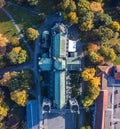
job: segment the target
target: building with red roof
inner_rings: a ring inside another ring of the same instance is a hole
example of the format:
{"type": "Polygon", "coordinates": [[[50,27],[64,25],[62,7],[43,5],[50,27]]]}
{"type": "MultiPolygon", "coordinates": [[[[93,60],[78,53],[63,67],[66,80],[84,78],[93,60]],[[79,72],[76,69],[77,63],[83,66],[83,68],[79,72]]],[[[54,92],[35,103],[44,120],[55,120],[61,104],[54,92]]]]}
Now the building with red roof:
{"type": "Polygon", "coordinates": [[[120,80],[120,65],[118,65],[114,67],[114,74],[115,80],[120,80]]]}

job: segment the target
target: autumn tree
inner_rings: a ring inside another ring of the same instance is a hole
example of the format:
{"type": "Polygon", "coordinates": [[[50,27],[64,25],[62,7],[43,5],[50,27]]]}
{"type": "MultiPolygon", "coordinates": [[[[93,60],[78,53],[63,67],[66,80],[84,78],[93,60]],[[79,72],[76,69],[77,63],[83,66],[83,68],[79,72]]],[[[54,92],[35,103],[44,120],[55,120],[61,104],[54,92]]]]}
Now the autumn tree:
{"type": "Polygon", "coordinates": [[[99,48],[97,44],[93,43],[89,43],[87,47],[87,48],[89,52],[93,51],[97,52],[97,51],[99,48]]]}
{"type": "Polygon", "coordinates": [[[100,59],[100,55],[96,52],[92,51],[88,53],[90,54],[88,55],[91,62],[94,63],[99,63],[100,59]]]}
{"type": "Polygon", "coordinates": [[[4,121],[1,121],[0,124],[0,129],[7,129],[7,128],[4,121]]]}
{"type": "Polygon", "coordinates": [[[112,29],[115,31],[120,31],[120,26],[119,22],[115,21],[113,21],[111,25],[112,29]]]}
{"type": "Polygon", "coordinates": [[[27,55],[26,50],[24,50],[20,47],[16,47],[12,49],[12,51],[7,54],[7,58],[9,59],[11,63],[16,64],[20,64],[24,63],[27,59],[27,55]]]}
{"type": "Polygon", "coordinates": [[[102,5],[102,3],[93,1],[93,2],[90,3],[90,9],[94,12],[100,12],[98,11],[103,12],[102,5]]]}
{"type": "Polygon", "coordinates": [[[33,41],[37,39],[39,35],[39,34],[38,30],[32,28],[28,28],[26,32],[26,36],[28,40],[33,40],[33,41]]]}
{"type": "Polygon", "coordinates": [[[84,81],[88,81],[94,77],[95,73],[96,72],[94,68],[86,68],[82,73],[82,77],[84,81]]]}
{"type": "Polygon", "coordinates": [[[93,86],[89,86],[88,89],[88,95],[90,99],[94,100],[99,96],[100,92],[100,87],[96,86],[98,87],[93,86]]]}
{"type": "Polygon", "coordinates": [[[5,1],[4,0],[0,0],[0,8],[1,8],[5,5],[5,1]]]}
{"type": "Polygon", "coordinates": [[[0,34],[0,47],[5,47],[8,43],[9,42],[7,38],[2,36],[2,34],[0,34]]]}
{"type": "Polygon", "coordinates": [[[19,44],[19,40],[15,37],[13,37],[10,41],[10,43],[14,46],[20,45],[19,44]]]}
{"type": "Polygon", "coordinates": [[[90,81],[90,85],[93,86],[98,87],[100,84],[100,77],[93,77],[90,81]]]}
{"type": "Polygon", "coordinates": [[[10,72],[5,72],[3,75],[2,79],[0,80],[0,84],[3,86],[8,86],[10,84],[8,83],[11,77],[11,76],[10,72]]]}
{"type": "Polygon", "coordinates": [[[9,108],[5,102],[4,101],[1,105],[0,103],[0,122],[3,118],[4,120],[4,117],[6,117],[9,110],[9,108]]]}
{"type": "Polygon", "coordinates": [[[75,24],[79,23],[78,22],[78,18],[76,12],[70,12],[68,15],[68,16],[70,23],[75,24]]]}
{"type": "Polygon", "coordinates": [[[10,93],[11,99],[17,103],[19,105],[23,106],[23,108],[26,104],[28,100],[28,95],[26,91],[25,90],[19,91],[20,90],[16,90],[10,93]]]}

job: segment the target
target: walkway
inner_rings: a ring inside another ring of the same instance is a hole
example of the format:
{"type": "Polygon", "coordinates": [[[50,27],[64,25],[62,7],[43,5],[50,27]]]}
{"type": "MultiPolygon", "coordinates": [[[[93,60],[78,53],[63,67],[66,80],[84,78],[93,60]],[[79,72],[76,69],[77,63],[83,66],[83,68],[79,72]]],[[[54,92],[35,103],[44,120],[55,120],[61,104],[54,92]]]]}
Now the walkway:
{"type": "Polygon", "coordinates": [[[12,6],[16,6],[14,7],[20,8],[31,13],[38,15],[40,12],[36,10],[34,10],[31,8],[25,7],[17,4],[9,1],[8,0],[6,1],[7,3],[8,4],[12,6]]]}

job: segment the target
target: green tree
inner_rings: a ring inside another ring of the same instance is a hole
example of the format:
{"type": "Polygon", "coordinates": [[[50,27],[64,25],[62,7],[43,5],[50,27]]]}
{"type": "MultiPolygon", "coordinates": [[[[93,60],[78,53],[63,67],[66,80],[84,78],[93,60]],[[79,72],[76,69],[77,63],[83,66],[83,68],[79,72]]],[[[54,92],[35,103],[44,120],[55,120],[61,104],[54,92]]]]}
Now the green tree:
{"type": "Polygon", "coordinates": [[[110,48],[106,46],[101,46],[100,49],[100,54],[104,57],[105,61],[112,61],[112,62],[116,59],[116,55],[114,49],[112,48],[110,48]]]}
{"type": "Polygon", "coordinates": [[[28,28],[26,32],[26,36],[28,40],[34,40],[38,38],[39,34],[38,30],[32,28],[28,28]]]}
{"type": "Polygon", "coordinates": [[[99,61],[100,57],[100,56],[97,52],[91,51],[89,54],[90,61],[93,63],[98,63],[100,60],[99,61]]]}
{"type": "Polygon", "coordinates": [[[77,6],[79,16],[84,16],[85,13],[90,11],[90,4],[88,0],[79,0],[78,2],[78,6],[77,4],[78,8],[77,6]]]}
{"type": "Polygon", "coordinates": [[[10,93],[11,99],[17,103],[19,105],[23,106],[23,108],[26,104],[28,100],[28,95],[26,91],[25,90],[19,91],[20,90],[16,90],[10,93]]]}
{"type": "Polygon", "coordinates": [[[85,96],[82,100],[82,104],[85,109],[88,109],[90,105],[91,106],[94,102],[94,100],[89,97],[90,96],[85,96]]]}
{"type": "Polygon", "coordinates": [[[82,31],[90,31],[94,26],[93,22],[94,14],[93,12],[86,12],[88,13],[84,13],[86,14],[80,18],[79,21],[79,29],[82,31]]]}
{"type": "Polygon", "coordinates": [[[101,12],[96,12],[94,16],[94,23],[95,27],[99,28],[97,27],[102,26],[107,26],[111,24],[112,23],[112,19],[111,16],[110,16],[107,14],[105,14],[101,12]]]}
{"type": "Polygon", "coordinates": [[[114,32],[110,29],[106,27],[100,26],[102,27],[97,28],[99,29],[94,29],[93,32],[92,39],[96,41],[106,41],[110,39],[114,36],[114,32]]]}
{"type": "Polygon", "coordinates": [[[32,74],[28,71],[23,71],[19,72],[11,72],[11,77],[8,84],[8,87],[10,91],[19,90],[26,90],[26,91],[30,89],[33,82],[32,78],[32,74]]]}

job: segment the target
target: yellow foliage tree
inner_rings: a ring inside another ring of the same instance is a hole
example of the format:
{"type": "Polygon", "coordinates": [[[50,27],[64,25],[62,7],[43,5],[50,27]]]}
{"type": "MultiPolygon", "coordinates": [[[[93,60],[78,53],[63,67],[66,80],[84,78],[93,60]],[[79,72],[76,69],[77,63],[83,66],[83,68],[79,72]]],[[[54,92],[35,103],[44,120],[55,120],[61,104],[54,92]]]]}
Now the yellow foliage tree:
{"type": "Polygon", "coordinates": [[[5,117],[6,117],[9,110],[9,107],[5,104],[7,103],[4,103],[0,104],[0,120],[1,120],[5,117]]]}
{"type": "Polygon", "coordinates": [[[7,38],[2,36],[2,34],[0,34],[0,47],[5,47],[7,45],[8,41],[8,39],[7,38]]]}
{"type": "Polygon", "coordinates": [[[0,84],[3,86],[8,86],[8,82],[11,78],[11,76],[10,72],[5,72],[7,73],[4,73],[3,77],[0,81],[0,84]]]}
{"type": "Polygon", "coordinates": [[[71,23],[76,24],[78,23],[78,17],[76,13],[77,12],[70,12],[68,15],[68,17],[71,23]]]}
{"type": "Polygon", "coordinates": [[[99,2],[91,2],[90,7],[92,11],[97,12],[99,11],[103,12],[102,4],[99,2]]]}
{"type": "Polygon", "coordinates": [[[19,43],[19,40],[15,37],[11,39],[10,43],[15,46],[16,45],[20,44],[19,43]]]}
{"type": "Polygon", "coordinates": [[[11,99],[17,103],[18,104],[24,107],[26,104],[28,99],[28,95],[26,91],[24,90],[20,91],[16,90],[10,93],[11,97],[11,99]]]}
{"type": "Polygon", "coordinates": [[[93,86],[98,87],[100,84],[100,77],[94,77],[90,80],[90,84],[93,86]]]}
{"type": "Polygon", "coordinates": [[[21,47],[15,47],[11,50],[17,54],[21,51],[21,47]]]}
{"type": "Polygon", "coordinates": [[[120,26],[119,22],[115,21],[113,21],[112,24],[112,28],[116,31],[120,31],[120,26]]]}
{"type": "Polygon", "coordinates": [[[84,81],[88,81],[92,79],[94,77],[95,73],[96,72],[94,68],[86,68],[82,73],[82,77],[84,81]]]}

